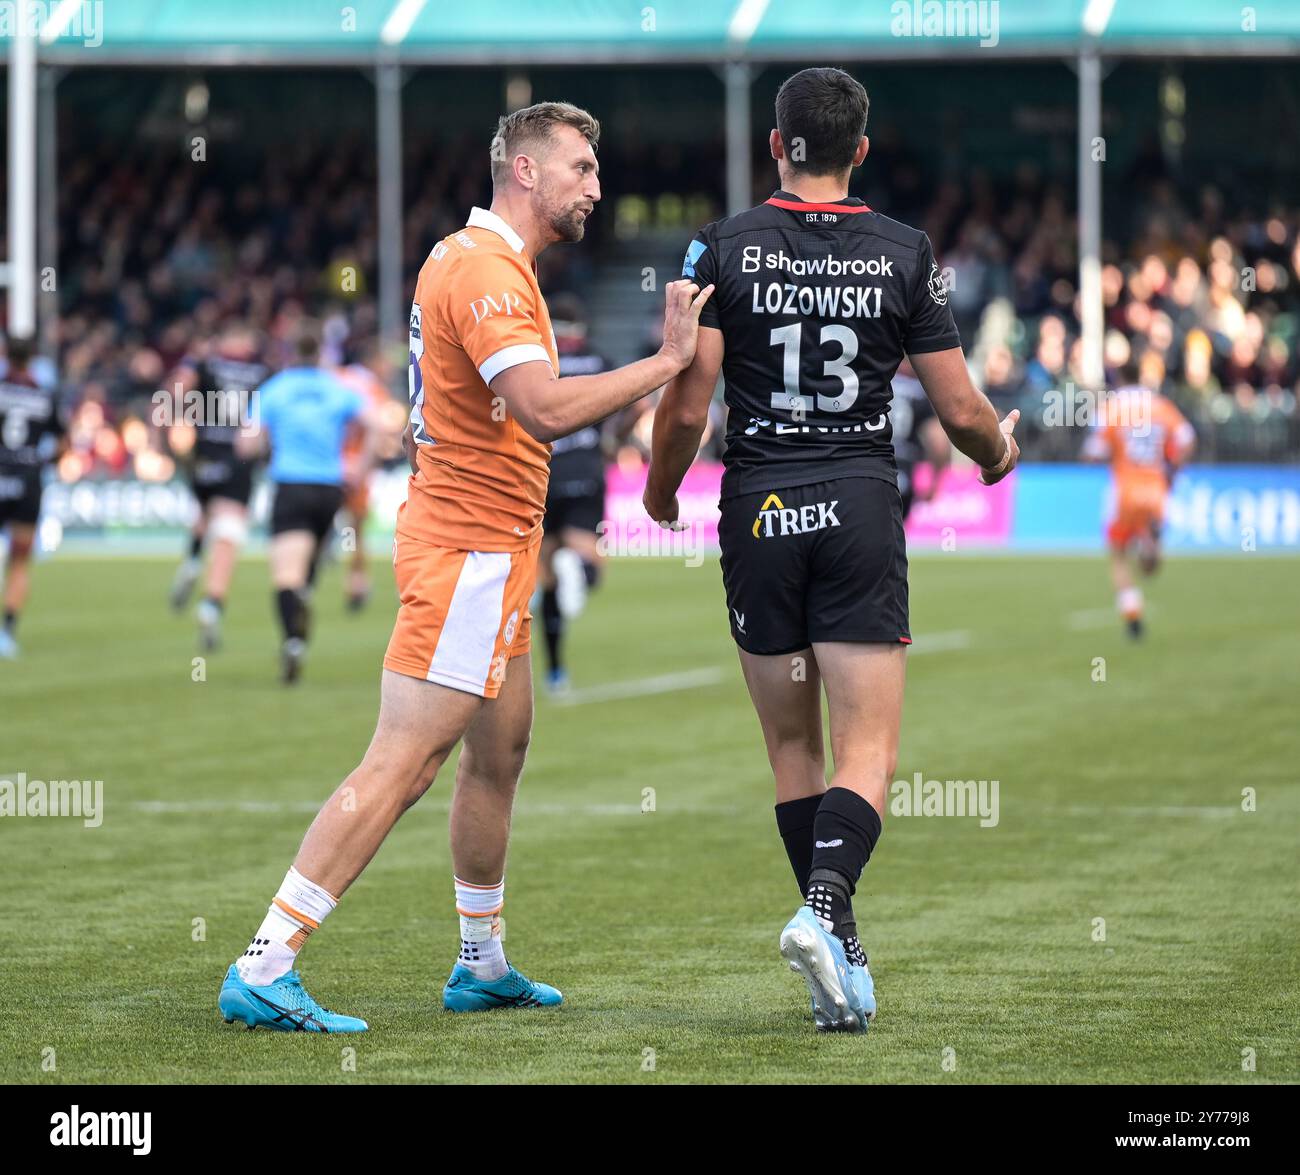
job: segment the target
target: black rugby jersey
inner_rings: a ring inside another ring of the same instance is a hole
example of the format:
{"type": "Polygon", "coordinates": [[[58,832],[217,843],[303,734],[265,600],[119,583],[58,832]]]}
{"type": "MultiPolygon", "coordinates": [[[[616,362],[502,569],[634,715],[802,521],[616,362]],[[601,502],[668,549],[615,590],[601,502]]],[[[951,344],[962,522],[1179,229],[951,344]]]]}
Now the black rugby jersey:
{"type": "Polygon", "coordinates": [[[40,387],[28,372],[8,374],[0,383],[0,471],[38,473],[42,467],[54,459],[60,439],[67,429],[58,393],[53,389],[40,387]]]}
{"type": "Polygon", "coordinates": [[[253,396],[270,375],[269,366],[255,359],[234,359],[216,354],[194,364],[197,380],[191,396],[203,394],[204,408],[198,425],[195,449],[196,455],[216,459],[232,458],[235,438],[244,420],[252,417],[253,396]]]}
{"type": "Polygon", "coordinates": [[[725,396],[729,411],[722,497],[852,476],[896,480],[890,420],[891,380],[904,355],[955,348],[961,343],[948,303],[948,290],[925,233],[875,213],[856,197],[821,205],[778,191],[765,204],[705,226],[687,249],[682,276],[718,287],[702,311],[701,324],[723,331],[725,396]]]}

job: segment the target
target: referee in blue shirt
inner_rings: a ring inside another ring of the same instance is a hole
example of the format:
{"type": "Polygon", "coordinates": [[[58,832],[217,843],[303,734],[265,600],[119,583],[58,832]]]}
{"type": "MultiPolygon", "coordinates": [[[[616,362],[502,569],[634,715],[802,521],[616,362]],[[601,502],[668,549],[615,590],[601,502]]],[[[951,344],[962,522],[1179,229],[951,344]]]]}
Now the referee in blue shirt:
{"type": "Polygon", "coordinates": [[[270,451],[269,477],[276,486],[271,519],[270,569],[282,631],[282,679],[286,685],[299,680],[309,628],[308,593],[322,546],[332,532],[334,519],[343,499],[344,467],[342,453],[349,426],[356,422],[366,431],[362,459],[353,476],[364,480],[374,462],[381,423],[365,398],[319,365],[319,338],[306,329],[297,342],[298,363],[271,377],[259,390],[256,408],[256,427],[237,441],[241,456],[249,457],[270,451]]]}

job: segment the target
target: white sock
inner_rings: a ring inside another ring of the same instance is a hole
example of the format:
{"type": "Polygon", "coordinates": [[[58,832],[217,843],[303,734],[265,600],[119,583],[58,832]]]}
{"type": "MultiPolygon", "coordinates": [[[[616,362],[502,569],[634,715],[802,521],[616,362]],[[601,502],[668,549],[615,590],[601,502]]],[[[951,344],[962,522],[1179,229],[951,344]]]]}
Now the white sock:
{"type": "Polygon", "coordinates": [[[477,885],[454,878],[457,909],[460,919],[462,941],[458,961],[471,970],[477,979],[492,980],[505,975],[509,968],[503,951],[499,916],[504,896],[504,878],[494,886],[477,885]]]}
{"type": "Polygon", "coordinates": [[[1143,610],[1143,594],[1140,588],[1135,586],[1118,591],[1116,602],[1118,611],[1126,618],[1140,617],[1143,610]]]}
{"type": "Polygon", "coordinates": [[[337,904],[334,897],[291,867],[250,945],[236,964],[239,975],[247,983],[254,986],[267,985],[292,968],[296,956],[310,935],[337,904]]]}

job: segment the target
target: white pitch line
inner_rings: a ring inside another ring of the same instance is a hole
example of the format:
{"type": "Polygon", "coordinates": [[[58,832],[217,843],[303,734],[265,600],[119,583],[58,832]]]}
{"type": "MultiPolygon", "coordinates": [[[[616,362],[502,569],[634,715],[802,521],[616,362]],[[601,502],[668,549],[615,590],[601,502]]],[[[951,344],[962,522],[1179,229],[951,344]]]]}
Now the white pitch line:
{"type": "Polygon", "coordinates": [[[1119,622],[1117,614],[1113,609],[1091,609],[1072,612],[1067,615],[1066,622],[1068,628],[1072,630],[1084,630],[1114,626],[1119,622]]]}
{"type": "Polygon", "coordinates": [[[276,802],[254,801],[211,800],[173,801],[133,801],[128,806],[133,810],[149,814],[186,814],[232,812],[264,814],[313,813],[318,812],[324,802],[323,798],[320,802],[276,802]]]}
{"type": "MultiPolygon", "coordinates": [[[[291,801],[280,802],[217,800],[168,801],[133,801],[125,806],[133,811],[149,815],[183,815],[223,813],[258,814],[262,815],[313,814],[320,810],[321,802],[291,801]]],[[[520,800],[514,805],[516,815],[565,817],[582,816],[615,817],[646,815],[638,802],[570,804],[553,802],[520,800]]],[[[705,804],[662,801],[657,810],[665,814],[733,816],[743,814],[745,806],[741,804],[705,804]]],[[[421,811],[445,814],[450,810],[450,800],[439,797],[422,799],[416,807],[421,811]]]]}
{"type": "Polygon", "coordinates": [[[967,630],[952,630],[916,636],[908,650],[909,656],[932,653],[958,650],[968,648],[971,642],[971,633],[967,630]]]}
{"type": "Polygon", "coordinates": [[[1202,819],[1222,819],[1233,818],[1243,810],[1237,806],[1214,806],[1200,805],[1176,806],[1088,805],[1077,804],[1064,806],[1058,810],[1073,816],[1088,816],[1100,814],[1140,817],[1188,817],[1202,819]]]}
{"type": "Polygon", "coordinates": [[[653,677],[606,683],[572,690],[554,697],[553,701],[559,705],[568,706],[613,700],[633,698],[705,687],[719,684],[724,678],[724,671],[718,667],[708,667],[699,669],[653,677]]]}

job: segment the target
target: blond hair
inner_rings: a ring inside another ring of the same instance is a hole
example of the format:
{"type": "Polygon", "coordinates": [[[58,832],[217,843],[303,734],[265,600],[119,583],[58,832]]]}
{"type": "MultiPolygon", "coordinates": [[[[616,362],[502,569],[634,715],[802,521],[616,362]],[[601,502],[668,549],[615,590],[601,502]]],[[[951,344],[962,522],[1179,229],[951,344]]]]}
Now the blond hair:
{"type": "Polygon", "coordinates": [[[578,130],[594,149],[598,146],[600,127],[598,120],[587,111],[567,102],[543,102],[526,107],[500,118],[490,147],[492,180],[494,187],[502,183],[509,174],[515,155],[526,153],[525,148],[549,143],[557,126],[566,125],[578,130]]]}

